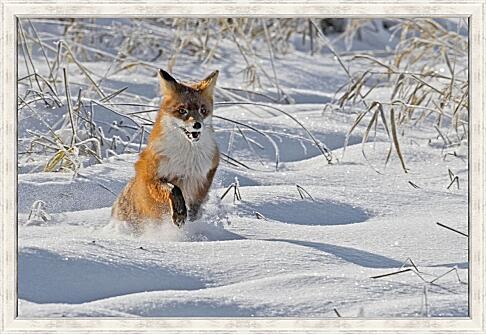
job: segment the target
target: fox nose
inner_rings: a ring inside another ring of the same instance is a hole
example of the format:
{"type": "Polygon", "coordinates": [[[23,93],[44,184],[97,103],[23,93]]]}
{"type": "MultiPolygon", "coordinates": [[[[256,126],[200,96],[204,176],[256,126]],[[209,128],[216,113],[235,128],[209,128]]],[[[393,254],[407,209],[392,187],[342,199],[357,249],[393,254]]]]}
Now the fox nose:
{"type": "Polygon", "coordinates": [[[194,129],[200,129],[202,126],[200,122],[195,122],[193,126],[194,129]]]}

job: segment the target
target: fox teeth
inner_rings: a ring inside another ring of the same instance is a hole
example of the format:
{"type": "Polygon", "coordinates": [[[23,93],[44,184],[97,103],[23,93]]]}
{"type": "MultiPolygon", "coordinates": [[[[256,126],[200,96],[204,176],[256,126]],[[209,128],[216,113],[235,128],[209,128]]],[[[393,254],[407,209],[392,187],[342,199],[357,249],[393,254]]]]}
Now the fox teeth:
{"type": "Polygon", "coordinates": [[[200,136],[200,132],[190,132],[184,128],[181,127],[181,128],[184,132],[188,139],[189,140],[192,142],[195,142],[199,140],[200,136]]]}

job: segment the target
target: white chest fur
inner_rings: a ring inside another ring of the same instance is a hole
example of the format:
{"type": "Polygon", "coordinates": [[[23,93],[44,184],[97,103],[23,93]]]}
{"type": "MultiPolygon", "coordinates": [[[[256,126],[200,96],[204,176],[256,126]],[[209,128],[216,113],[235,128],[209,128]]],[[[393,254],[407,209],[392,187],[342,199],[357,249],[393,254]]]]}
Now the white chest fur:
{"type": "Polygon", "coordinates": [[[179,129],[166,120],[164,127],[165,132],[162,139],[152,144],[156,152],[165,157],[161,161],[157,172],[159,177],[164,177],[169,179],[176,178],[182,180],[181,190],[186,201],[189,205],[194,203],[196,195],[201,186],[207,182],[207,175],[212,166],[212,161],[214,156],[217,152],[217,146],[213,136],[213,129],[209,126],[205,128],[198,142],[192,143],[187,139],[185,134],[179,129]]]}

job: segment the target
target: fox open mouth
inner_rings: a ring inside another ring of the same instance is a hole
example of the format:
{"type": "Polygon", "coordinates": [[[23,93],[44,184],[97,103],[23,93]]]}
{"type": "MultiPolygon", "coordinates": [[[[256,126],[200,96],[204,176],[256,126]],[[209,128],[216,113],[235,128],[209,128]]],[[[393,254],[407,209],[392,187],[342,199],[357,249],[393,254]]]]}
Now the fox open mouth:
{"type": "Polygon", "coordinates": [[[199,131],[195,132],[191,132],[186,129],[182,127],[179,129],[183,130],[183,131],[190,142],[195,142],[199,141],[201,134],[201,132],[199,131]]]}

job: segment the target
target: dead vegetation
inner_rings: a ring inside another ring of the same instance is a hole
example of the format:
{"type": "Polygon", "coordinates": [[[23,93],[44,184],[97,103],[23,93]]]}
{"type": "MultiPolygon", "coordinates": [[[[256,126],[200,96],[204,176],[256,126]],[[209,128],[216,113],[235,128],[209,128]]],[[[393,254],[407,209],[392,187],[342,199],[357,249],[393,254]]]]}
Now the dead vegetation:
{"type": "MultiPolygon", "coordinates": [[[[316,58],[324,50],[329,50],[349,78],[348,84],[336,90],[336,99],[324,107],[357,114],[354,123],[350,125],[349,136],[361,129],[364,156],[367,160],[364,144],[375,138],[377,132],[385,133],[391,144],[385,158],[385,166],[395,152],[405,173],[408,167],[400,146],[403,136],[420,124],[432,123],[445,149],[458,146],[468,139],[468,74],[463,59],[467,57],[467,37],[458,32],[467,24],[460,21],[456,31],[448,30],[434,19],[424,19],[383,21],[369,20],[224,18],[198,19],[176,18],[172,19],[52,19],[20,20],[18,25],[19,43],[19,66],[23,74],[19,79],[18,110],[26,110],[44,123],[47,130],[42,133],[32,131],[30,143],[25,144],[22,154],[29,155],[35,153],[45,158],[44,171],[78,171],[82,165],[97,163],[110,156],[140,151],[153,121],[153,115],[158,109],[157,102],[127,91],[127,87],[115,88],[107,83],[118,75],[139,69],[152,73],[160,67],[173,68],[177,62],[189,59],[202,64],[225,57],[220,46],[224,43],[235,46],[245,65],[241,74],[243,87],[219,87],[216,107],[231,105],[246,111],[250,108],[272,115],[284,114],[303,130],[298,140],[313,144],[330,164],[338,161],[335,154],[294,116],[278,106],[294,102],[279,84],[280,78],[274,64],[292,50],[292,41],[297,38],[302,39],[316,58]],[[388,29],[396,45],[384,62],[370,53],[347,53],[341,56],[332,45],[343,40],[348,47],[371,29],[388,29]],[[54,122],[46,122],[39,104],[45,109],[59,109],[59,118],[54,122]],[[38,25],[57,26],[58,33],[36,30],[38,25]],[[100,71],[91,65],[99,60],[109,65],[100,71]],[[73,71],[83,78],[82,82],[71,80],[73,71]],[[262,58],[269,59],[269,66],[263,66],[262,58]],[[338,35],[332,40],[328,37],[330,32],[338,35]],[[168,36],[167,28],[174,32],[168,36]]],[[[224,125],[218,130],[243,140],[259,162],[264,163],[258,152],[268,146],[274,153],[274,166],[277,171],[280,163],[279,145],[274,136],[289,137],[287,133],[276,133],[233,119],[216,116],[224,125]]],[[[257,169],[241,161],[228,151],[221,158],[234,167],[257,169]]]]}
{"type": "MultiPolygon", "coordinates": [[[[390,29],[399,36],[398,42],[388,62],[384,62],[369,54],[356,54],[349,59],[347,67],[354,62],[367,63],[366,71],[349,72],[350,83],[339,92],[338,104],[340,109],[356,109],[360,110],[348,134],[350,135],[360,123],[367,125],[363,137],[363,144],[367,142],[372,132],[376,132],[378,127],[385,132],[390,141],[390,147],[385,159],[386,166],[393,151],[397,155],[404,171],[407,172],[406,162],[400,147],[400,138],[408,131],[425,122],[432,125],[437,132],[437,137],[443,141],[443,147],[448,149],[468,142],[468,113],[469,109],[468,88],[468,42],[467,37],[455,31],[446,30],[442,25],[432,19],[405,19],[396,21],[390,29]]],[[[459,24],[457,30],[462,29],[459,24]]],[[[363,154],[366,159],[364,147],[363,154]]]]}

